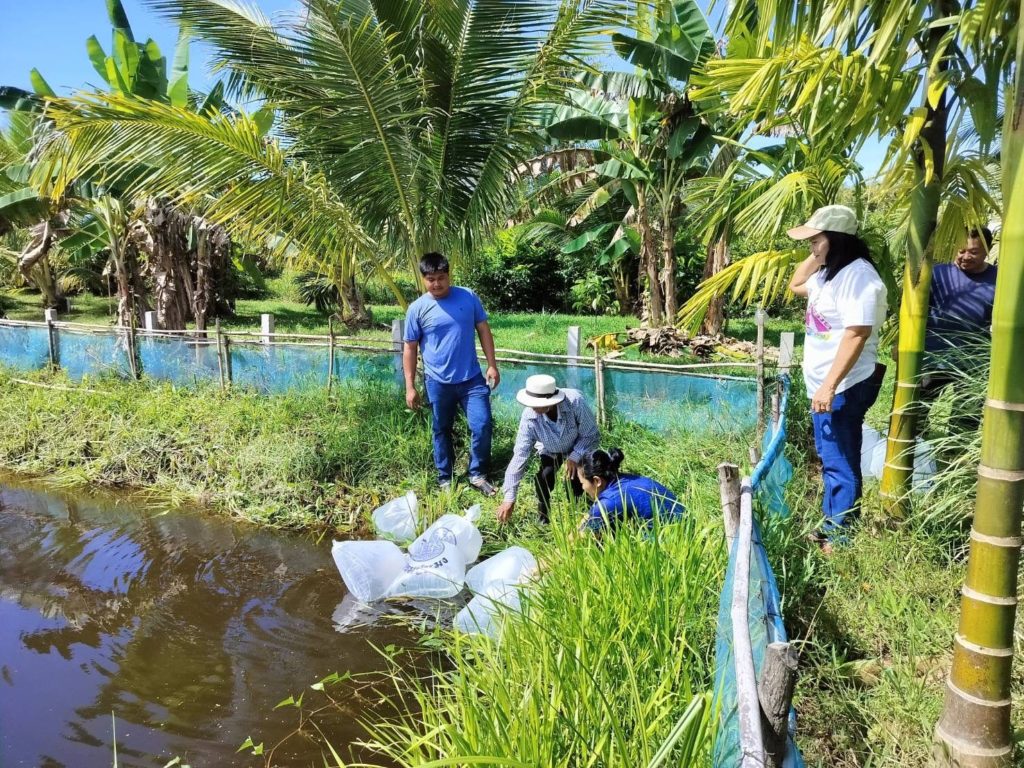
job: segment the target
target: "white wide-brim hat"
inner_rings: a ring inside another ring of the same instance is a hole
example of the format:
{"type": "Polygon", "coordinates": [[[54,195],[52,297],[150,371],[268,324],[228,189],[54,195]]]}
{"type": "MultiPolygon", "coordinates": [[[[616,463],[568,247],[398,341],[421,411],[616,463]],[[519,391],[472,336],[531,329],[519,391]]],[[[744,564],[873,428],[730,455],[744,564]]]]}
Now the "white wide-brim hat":
{"type": "Polygon", "coordinates": [[[526,407],[539,408],[559,404],[565,397],[564,392],[560,391],[553,376],[542,374],[527,377],[525,388],[518,390],[516,397],[517,401],[526,407]]]}
{"type": "Polygon", "coordinates": [[[853,235],[857,234],[858,224],[856,214],[850,207],[839,205],[828,205],[816,210],[804,225],[790,229],[787,233],[791,238],[798,240],[808,239],[824,231],[838,232],[853,235]]]}

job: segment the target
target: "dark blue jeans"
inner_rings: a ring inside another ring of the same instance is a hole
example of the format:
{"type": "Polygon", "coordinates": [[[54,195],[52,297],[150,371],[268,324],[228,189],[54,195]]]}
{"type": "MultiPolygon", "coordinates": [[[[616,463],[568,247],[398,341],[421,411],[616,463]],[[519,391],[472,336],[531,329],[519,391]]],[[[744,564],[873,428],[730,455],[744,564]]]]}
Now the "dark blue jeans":
{"type": "Polygon", "coordinates": [[[863,421],[866,413],[876,400],[881,382],[872,377],[848,388],[834,396],[831,413],[812,413],[816,450],[823,464],[824,490],[823,496],[824,532],[830,538],[841,537],[843,527],[859,513],[858,505],[862,494],[861,452],[863,421]]]}
{"type": "Polygon", "coordinates": [[[425,377],[425,389],[432,408],[433,420],[433,453],[439,481],[451,480],[453,475],[454,453],[452,443],[452,430],[459,407],[465,413],[471,438],[470,447],[469,478],[486,476],[489,464],[492,438],[492,421],[490,397],[490,389],[481,373],[473,378],[457,384],[447,384],[425,377]]]}

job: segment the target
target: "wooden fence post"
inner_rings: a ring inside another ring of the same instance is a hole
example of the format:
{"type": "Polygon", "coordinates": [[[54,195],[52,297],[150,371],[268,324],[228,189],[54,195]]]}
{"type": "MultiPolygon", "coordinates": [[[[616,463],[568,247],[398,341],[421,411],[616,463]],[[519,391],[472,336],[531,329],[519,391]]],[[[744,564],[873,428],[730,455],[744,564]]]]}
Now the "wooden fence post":
{"type": "Polygon", "coordinates": [[[727,549],[730,550],[739,525],[740,511],[740,478],[738,465],[729,463],[721,463],[717,468],[719,477],[721,502],[725,532],[727,540],[727,549]]]}
{"type": "Polygon", "coordinates": [[[741,482],[740,513],[733,576],[733,588],[730,612],[733,635],[733,656],[737,693],[737,711],[741,753],[738,768],[762,768],[765,764],[764,742],[761,719],[761,713],[749,626],[749,589],[753,526],[752,497],[753,493],[747,477],[741,482]]]}
{"type": "Polygon", "coordinates": [[[606,425],[606,407],[604,385],[604,363],[599,350],[595,344],[594,357],[595,385],[597,420],[599,425],[603,427],[606,425]]]}
{"type": "Polygon", "coordinates": [[[225,372],[225,368],[223,352],[224,352],[223,338],[221,330],[220,318],[215,319],[215,329],[217,348],[218,367],[222,390],[226,388],[225,372]]]}
{"type": "Polygon", "coordinates": [[[332,314],[328,319],[329,350],[328,359],[327,390],[328,396],[331,396],[334,375],[335,349],[334,324],[333,325],[334,318],[332,314]]]}
{"type": "Polygon", "coordinates": [[[782,768],[787,745],[789,713],[797,677],[798,661],[798,652],[789,642],[775,642],[767,646],[758,687],[758,697],[762,712],[763,733],[767,764],[773,768],[782,768]]]}
{"type": "Polygon", "coordinates": [[[261,313],[261,343],[268,345],[272,343],[272,334],[274,334],[275,328],[275,319],[273,314],[265,313],[261,313]]]}
{"type": "Polygon", "coordinates": [[[784,332],[780,334],[779,359],[778,365],[780,373],[789,374],[793,364],[795,344],[795,334],[792,332],[784,332]]]}
{"type": "Polygon", "coordinates": [[[397,318],[392,321],[392,346],[394,354],[394,369],[400,373],[403,369],[404,327],[404,319],[397,318]]]}
{"type": "Polygon", "coordinates": [[[757,416],[757,444],[760,445],[764,434],[765,422],[765,393],[764,370],[764,339],[766,312],[759,306],[755,313],[755,318],[757,326],[756,358],[757,394],[756,400],[757,416]]]}
{"type": "Polygon", "coordinates": [[[580,347],[580,326],[569,326],[567,334],[567,365],[575,367],[577,364],[577,359],[579,355],[580,347]]]}
{"type": "Polygon", "coordinates": [[[126,342],[130,373],[133,379],[137,381],[140,377],[139,366],[139,360],[136,349],[136,321],[133,313],[126,334],[126,342]]]}
{"type": "Polygon", "coordinates": [[[44,315],[47,327],[48,339],[48,354],[50,367],[54,369],[58,368],[60,359],[57,335],[54,323],[57,318],[57,313],[55,309],[49,308],[44,310],[44,315]]]}

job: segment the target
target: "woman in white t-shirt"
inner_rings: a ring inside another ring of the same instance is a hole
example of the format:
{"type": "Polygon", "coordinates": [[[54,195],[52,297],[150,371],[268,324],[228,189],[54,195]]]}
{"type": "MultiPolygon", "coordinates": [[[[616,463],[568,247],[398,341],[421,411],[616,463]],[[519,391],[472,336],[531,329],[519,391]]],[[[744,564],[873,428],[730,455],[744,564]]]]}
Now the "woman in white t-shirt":
{"type": "Polygon", "coordinates": [[[864,416],[877,397],[885,367],[877,365],[878,331],[887,314],[887,291],[872,261],[867,245],[857,234],[858,225],[854,211],[844,206],[832,205],[817,209],[805,225],[788,231],[794,239],[809,240],[811,255],[798,265],[789,287],[796,295],[808,298],[803,368],[806,387],[810,397],[816,448],[822,462],[825,487],[823,497],[824,526],[819,542],[825,551],[831,551],[831,541],[841,538],[851,518],[857,515],[862,489],[860,459],[864,416]]]}

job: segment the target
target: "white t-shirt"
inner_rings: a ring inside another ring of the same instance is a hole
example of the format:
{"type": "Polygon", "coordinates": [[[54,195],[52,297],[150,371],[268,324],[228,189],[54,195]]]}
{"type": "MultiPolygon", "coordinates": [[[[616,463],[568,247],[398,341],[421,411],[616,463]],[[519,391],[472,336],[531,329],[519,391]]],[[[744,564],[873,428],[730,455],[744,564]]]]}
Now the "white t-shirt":
{"type": "Polygon", "coordinates": [[[887,307],[887,290],[875,269],[863,259],[857,259],[844,268],[830,282],[825,282],[825,270],[818,271],[807,281],[808,303],[805,321],[806,329],[803,370],[808,397],[812,396],[824,382],[835,358],[846,327],[872,325],[872,331],[860,355],[847,375],[836,387],[837,394],[873,375],[877,357],[878,331],[885,318],[887,307]]]}

